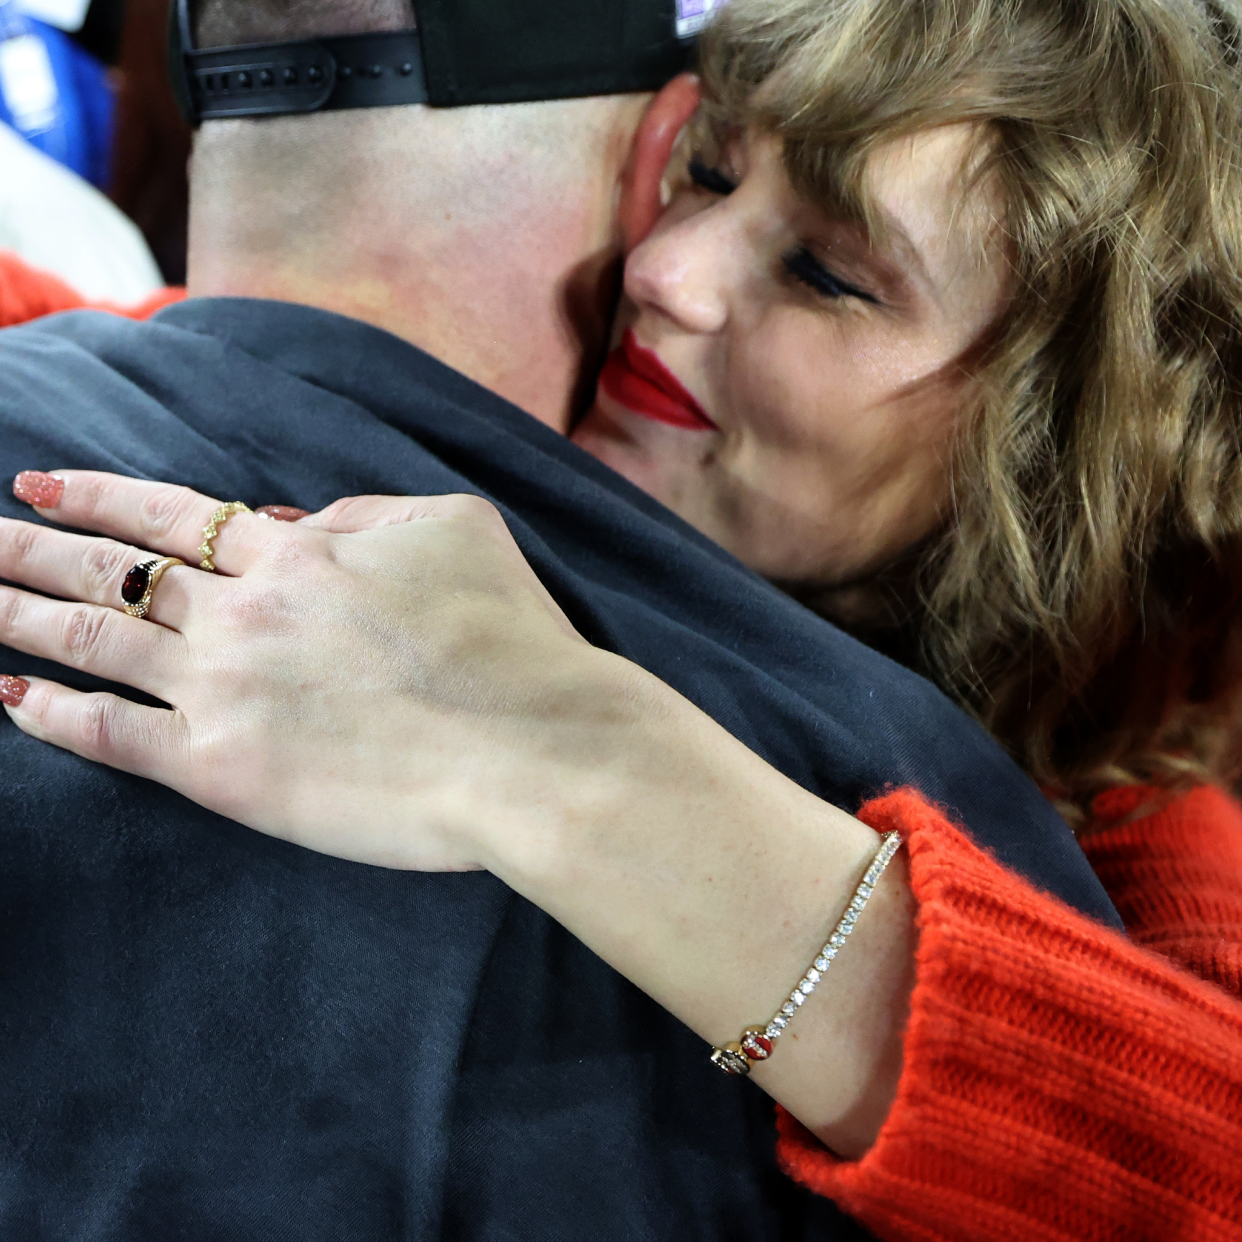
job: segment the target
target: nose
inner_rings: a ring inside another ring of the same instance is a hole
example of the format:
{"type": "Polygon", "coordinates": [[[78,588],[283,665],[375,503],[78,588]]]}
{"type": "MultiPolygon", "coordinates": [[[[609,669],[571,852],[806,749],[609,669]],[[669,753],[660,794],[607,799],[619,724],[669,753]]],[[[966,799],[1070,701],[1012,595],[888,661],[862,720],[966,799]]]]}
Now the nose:
{"type": "Polygon", "coordinates": [[[672,224],[656,229],[630,254],[625,271],[625,292],[641,310],[652,311],[668,318],[684,331],[707,334],[720,332],[728,322],[731,296],[741,264],[742,237],[726,200],[718,201],[672,224]]]}

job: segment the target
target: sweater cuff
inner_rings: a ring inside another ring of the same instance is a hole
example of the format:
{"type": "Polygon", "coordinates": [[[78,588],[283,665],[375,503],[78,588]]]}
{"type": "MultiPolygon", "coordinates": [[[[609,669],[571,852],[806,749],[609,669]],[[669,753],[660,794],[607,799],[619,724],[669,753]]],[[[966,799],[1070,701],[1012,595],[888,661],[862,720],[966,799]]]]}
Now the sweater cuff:
{"type": "MultiPolygon", "coordinates": [[[[903,1071],[894,1106],[871,1152],[856,1164],[837,1160],[788,1114],[779,1115],[779,1156],[785,1171],[809,1188],[832,1199],[882,1238],[985,1240],[1087,1239],[1122,1236],[1237,1240],[1236,1225],[1226,1233],[1205,1186],[1222,1188],[1221,1152],[1242,1152],[1242,1065],[1236,1051],[1242,1036],[1242,1008],[1221,992],[1159,960],[1008,872],[916,793],[902,790],[868,803],[858,817],[878,831],[900,830],[908,843],[910,883],[918,906],[919,943],[903,1071]],[[1136,1225],[1138,1233],[1118,1232],[1120,1220],[1136,1225]]],[[[1242,1157],[1232,1156],[1234,1182],[1242,1175],[1242,1157]]]]}
{"type": "Polygon", "coordinates": [[[1095,798],[1094,817],[1082,842],[1085,854],[1113,900],[1133,941],[1168,957],[1200,977],[1213,980],[1237,997],[1242,993],[1242,807],[1217,786],[1204,785],[1179,795],[1138,787],[1114,789],[1095,798]]]}

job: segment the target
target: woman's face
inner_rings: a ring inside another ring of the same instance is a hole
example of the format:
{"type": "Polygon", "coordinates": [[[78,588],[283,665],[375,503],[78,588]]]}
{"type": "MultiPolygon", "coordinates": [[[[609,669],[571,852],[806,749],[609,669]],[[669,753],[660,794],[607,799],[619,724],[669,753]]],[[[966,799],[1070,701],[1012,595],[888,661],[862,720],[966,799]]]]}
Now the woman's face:
{"type": "Polygon", "coordinates": [[[796,194],[784,169],[778,140],[756,132],[736,138],[714,171],[691,165],[695,183],[673,199],[653,233],[632,253],[627,266],[623,343],[606,364],[595,405],[573,436],[576,441],[765,576],[786,582],[835,586],[866,578],[934,531],[949,501],[949,454],[956,416],[967,396],[967,356],[1002,310],[1009,288],[992,198],[986,185],[966,191],[973,131],[965,125],[933,129],[880,150],[869,165],[867,185],[889,233],[885,248],[869,245],[859,226],[831,218],[796,194]]]}

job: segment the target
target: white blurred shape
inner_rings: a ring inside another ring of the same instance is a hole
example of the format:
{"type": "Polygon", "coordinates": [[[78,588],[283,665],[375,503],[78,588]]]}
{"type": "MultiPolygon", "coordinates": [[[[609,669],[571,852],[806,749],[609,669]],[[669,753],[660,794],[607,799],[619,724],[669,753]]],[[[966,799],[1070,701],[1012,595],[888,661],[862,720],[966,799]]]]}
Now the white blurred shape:
{"type": "Polygon", "coordinates": [[[56,123],[59,93],[50,58],[43,40],[33,35],[22,35],[0,42],[0,88],[9,111],[19,129],[28,133],[49,130],[56,123]]]}
{"type": "Polygon", "coordinates": [[[124,304],[138,302],[163,285],[158,268],[137,226],[91,185],[30,145],[8,126],[0,122],[0,247],[15,251],[30,264],[55,273],[86,298],[109,300],[124,304]]]}
{"type": "Polygon", "coordinates": [[[28,16],[35,18],[67,32],[74,33],[82,28],[90,5],[90,0],[16,0],[15,7],[28,16]]]}

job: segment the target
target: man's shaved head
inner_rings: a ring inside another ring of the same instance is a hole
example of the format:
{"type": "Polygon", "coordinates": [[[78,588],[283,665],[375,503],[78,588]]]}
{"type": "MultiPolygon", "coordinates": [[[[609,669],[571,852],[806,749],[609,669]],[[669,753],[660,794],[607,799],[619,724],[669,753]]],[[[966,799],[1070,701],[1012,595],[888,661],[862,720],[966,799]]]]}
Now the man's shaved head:
{"type": "MultiPolygon", "coordinates": [[[[409,340],[560,430],[566,429],[604,351],[620,270],[622,177],[650,96],[631,94],[441,108],[407,105],[205,121],[196,137],[192,170],[189,284],[193,296],[257,296],[304,303],[364,320],[409,340]]],[[[414,0],[197,0],[196,44],[203,49],[414,28],[414,0]]]]}
{"type": "Polygon", "coordinates": [[[195,38],[198,47],[207,48],[338,35],[371,33],[412,28],[415,24],[411,0],[201,0],[194,8],[197,13],[195,38]]]}

